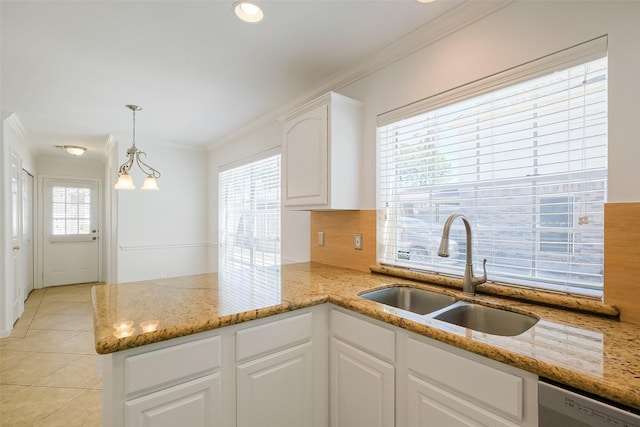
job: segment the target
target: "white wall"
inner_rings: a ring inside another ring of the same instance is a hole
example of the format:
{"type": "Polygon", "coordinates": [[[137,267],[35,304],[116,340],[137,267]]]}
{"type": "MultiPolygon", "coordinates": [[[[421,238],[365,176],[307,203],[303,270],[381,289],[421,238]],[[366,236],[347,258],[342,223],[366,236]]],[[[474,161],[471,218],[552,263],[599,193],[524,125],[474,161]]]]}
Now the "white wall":
{"type": "MultiPolygon", "coordinates": [[[[117,283],[204,273],[210,272],[208,232],[208,181],[207,156],[203,151],[175,146],[141,141],[136,143],[138,147],[148,153],[144,161],[160,171],[162,175],[158,182],[161,191],[140,191],[145,177],[135,165],[131,174],[137,189],[132,191],[116,190],[117,206],[117,283]]],[[[119,143],[119,163],[124,162],[126,147],[119,143]]],[[[117,177],[117,166],[112,173],[113,183],[117,177]]]]}
{"type": "MultiPolygon", "coordinates": [[[[640,201],[640,168],[636,165],[640,157],[640,146],[636,123],[638,119],[637,103],[640,98],[640,56],[637,52],[640,35],[640,2],[611,0],[607,1],[536,1],[514,2],[492,14],[336,91],[365,103],[362,194],[362,209],[376,209],[376,119],[378,115],[388,111],[558,51],[603,35],[608,35],[609,45],[609,187],[608,202],[640,201]]],[[[213,174],[217,165],[233,160],[240,155],[258,151],[267,146],[279,145],[281,138],[278,129],[278,123],[274,124],[252,135],[212,151],[210,165],[213,174]]],[[[296,249],[308,244],[309,233],[302,221],[292,224],[283,220],[283,253],[285,235],[288,239],[287,246],[296,249]]],[[[217,184],[212,178],[211,218],[215,220],[217,184]]],[[[217,241],[217,231],[211,233],[211,241],[217,241]]]]}
{"type": "Polygon", "coordinates": [[[54,176],[61,177],[82,178],[103,179],[104,175],[105,164],[104,160],[99,160],[89,159],[79,156],[39,156],[37,159],[37,168],[39,176],[54,176]]]}
{"type": "Polygon", "coordinates": [[[376,116],[382,113],[510,68],[605,34],[609,35],[609,202],[640,201],[640,186],[628,184],[640,181],[640,170],[635,163],[640,157],[640,148],[635,123],[637,119],[637,101],[640,97],[640,57],[637,53],[637,43],[640,39],[640,2],[609,1],[595,2],[530,1],[513,3],[493,14],[371,75],[344,88],[340,92],[364,102],[366,107],[364,152],[363,203],[366,209],[375,209],[375,138],[376,116]]]}
{"type": "MultiPolygon", "coordinates": [[[[210,192],[209,215],[210,222],[209,231],[209,240],[216,243],[217,249],[218,237],[218,173],[221,166],[238,161],[259,153],[281,146],[283,138],[281,122],[275,122],[246,137],[211,150],[209,157],[209,169],[210,173],[209,186],[210,192]]],[[[283,264],[297,262],[304,262],[310,260],[310,246],[309,242],[310,214],[306,212],[290,211],[282,209],[281,248],[281,259],[283,264]]],[[[217,271],[217,251],[212,258],[215,262],[213,271],[217,271]]]]}

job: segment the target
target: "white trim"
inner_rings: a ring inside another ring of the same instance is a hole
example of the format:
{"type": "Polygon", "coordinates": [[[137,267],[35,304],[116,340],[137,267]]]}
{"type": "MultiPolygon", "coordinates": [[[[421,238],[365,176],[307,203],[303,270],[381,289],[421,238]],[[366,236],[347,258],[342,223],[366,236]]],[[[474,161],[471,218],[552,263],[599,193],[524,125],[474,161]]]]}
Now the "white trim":
{"type": "Polygon", "coordinates": [[[206,147],[207,151],[213,150],[223,145],[236,141],[254,133],[268,126],[293,109],[323,95],[327,92],[342,88],[371,74],[400,59],[436,42],[511,4],[514,0],[486,1],[477,1],[467,0],[443,15],[427,23],[421,27],[379,51],[374,55],[347,70],[332,77],[319,84],[315,88],[287,103],[260,117],[231,133],[215,140],[206,147]]]}
{"type": "Polygon", "coordinates": [[[18,137],[22,143],[26,141],[26,131],[16,113],[12,113],[10,116],[5,119],[6,123],[8,124],[18,137]]]}
{"type": "Polygon", "coordinates": [[[117,146],[117,142],[114,136],[110,134],[108,134],[108,135],[105,142],[104,149],[105,153],[108,153],[117,146]]]}
{"type": "Polygon", "coordinates": [[[377,126],[384,126],[397,121],[420,114],[436,107],[441,107],[459,100],[491,91],[510,85],[559,70],[568,68],[606,55],[608,43],[608,35],[602,36],[525,63],[500,72],[434,95],[378,115],[377,126]]]}
{"type": "Polygon", "coordinates": [[[207,242],[196,242],[194,243],[178,243],[158,244],[152,245],[146,244],[124,245],[120,245],[119,248],[122,251],[130,251],[153,250],[175,249],[178,248],[203,248],[216,247],[218,244],[207,242]]]}

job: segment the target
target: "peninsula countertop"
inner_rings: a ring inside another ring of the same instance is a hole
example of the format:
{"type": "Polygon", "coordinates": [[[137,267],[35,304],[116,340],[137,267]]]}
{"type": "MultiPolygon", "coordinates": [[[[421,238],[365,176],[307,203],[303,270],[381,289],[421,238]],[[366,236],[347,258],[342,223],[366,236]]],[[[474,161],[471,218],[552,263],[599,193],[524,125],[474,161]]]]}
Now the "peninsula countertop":
{"type": "Polygon", "coordinates": [[[230,274],[216,273],[113,285],[100,285],[93,288],[95,346],[98,353],[107,354],[324,303],[331,303],[399,327],[469,351],[636,409],[640,409],[640,326],[621,322],[615,319],[492,296],[478,295],[473,299],[483,304],[498,305],[513,310],[531,313],[540,319],[533,328],[515,337],[495,336],[418,315],[412,315],[357,296],[365,291],[394,284],[414,286],[462,297],[461,292],[437,286],[379,274],[367,273],[314,263],[300,263],[271,268],[240,271],[230,274]]]}

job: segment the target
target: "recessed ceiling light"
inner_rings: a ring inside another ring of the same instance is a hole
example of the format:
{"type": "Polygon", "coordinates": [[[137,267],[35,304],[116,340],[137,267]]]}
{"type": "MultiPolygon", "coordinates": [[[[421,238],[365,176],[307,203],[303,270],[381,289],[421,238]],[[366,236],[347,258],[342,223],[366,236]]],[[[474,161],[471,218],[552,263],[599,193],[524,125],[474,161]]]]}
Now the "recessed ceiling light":
{"type": "Polygon", "coordinates": [[[436,0],[416,0],[420,3],[430,3],[436,0]]]}
{"type": "Polygon", "coordinates": [[[235,13],[242,21],[253,23],[260,22],[264,16],[262,10],[256,5],[252,3],[245,1],[237,1],[233,6],[235,13]]]}

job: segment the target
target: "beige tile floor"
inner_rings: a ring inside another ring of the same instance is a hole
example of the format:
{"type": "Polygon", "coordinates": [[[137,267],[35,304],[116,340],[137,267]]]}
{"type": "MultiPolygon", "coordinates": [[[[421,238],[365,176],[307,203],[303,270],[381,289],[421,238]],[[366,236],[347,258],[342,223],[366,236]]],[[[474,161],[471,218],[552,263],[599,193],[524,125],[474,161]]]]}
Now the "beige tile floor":
{"type": "Polygon", "coordinates": [[[46,427],[100,426],[100,404],[101,382],[97,355],[94,349],[92,315],[90,291],[92,284],[81,284],[34,290],[25,303],[25,312],[16,323],[10,337],[0,339],[0,426],[29,426],[46,427]]]}

